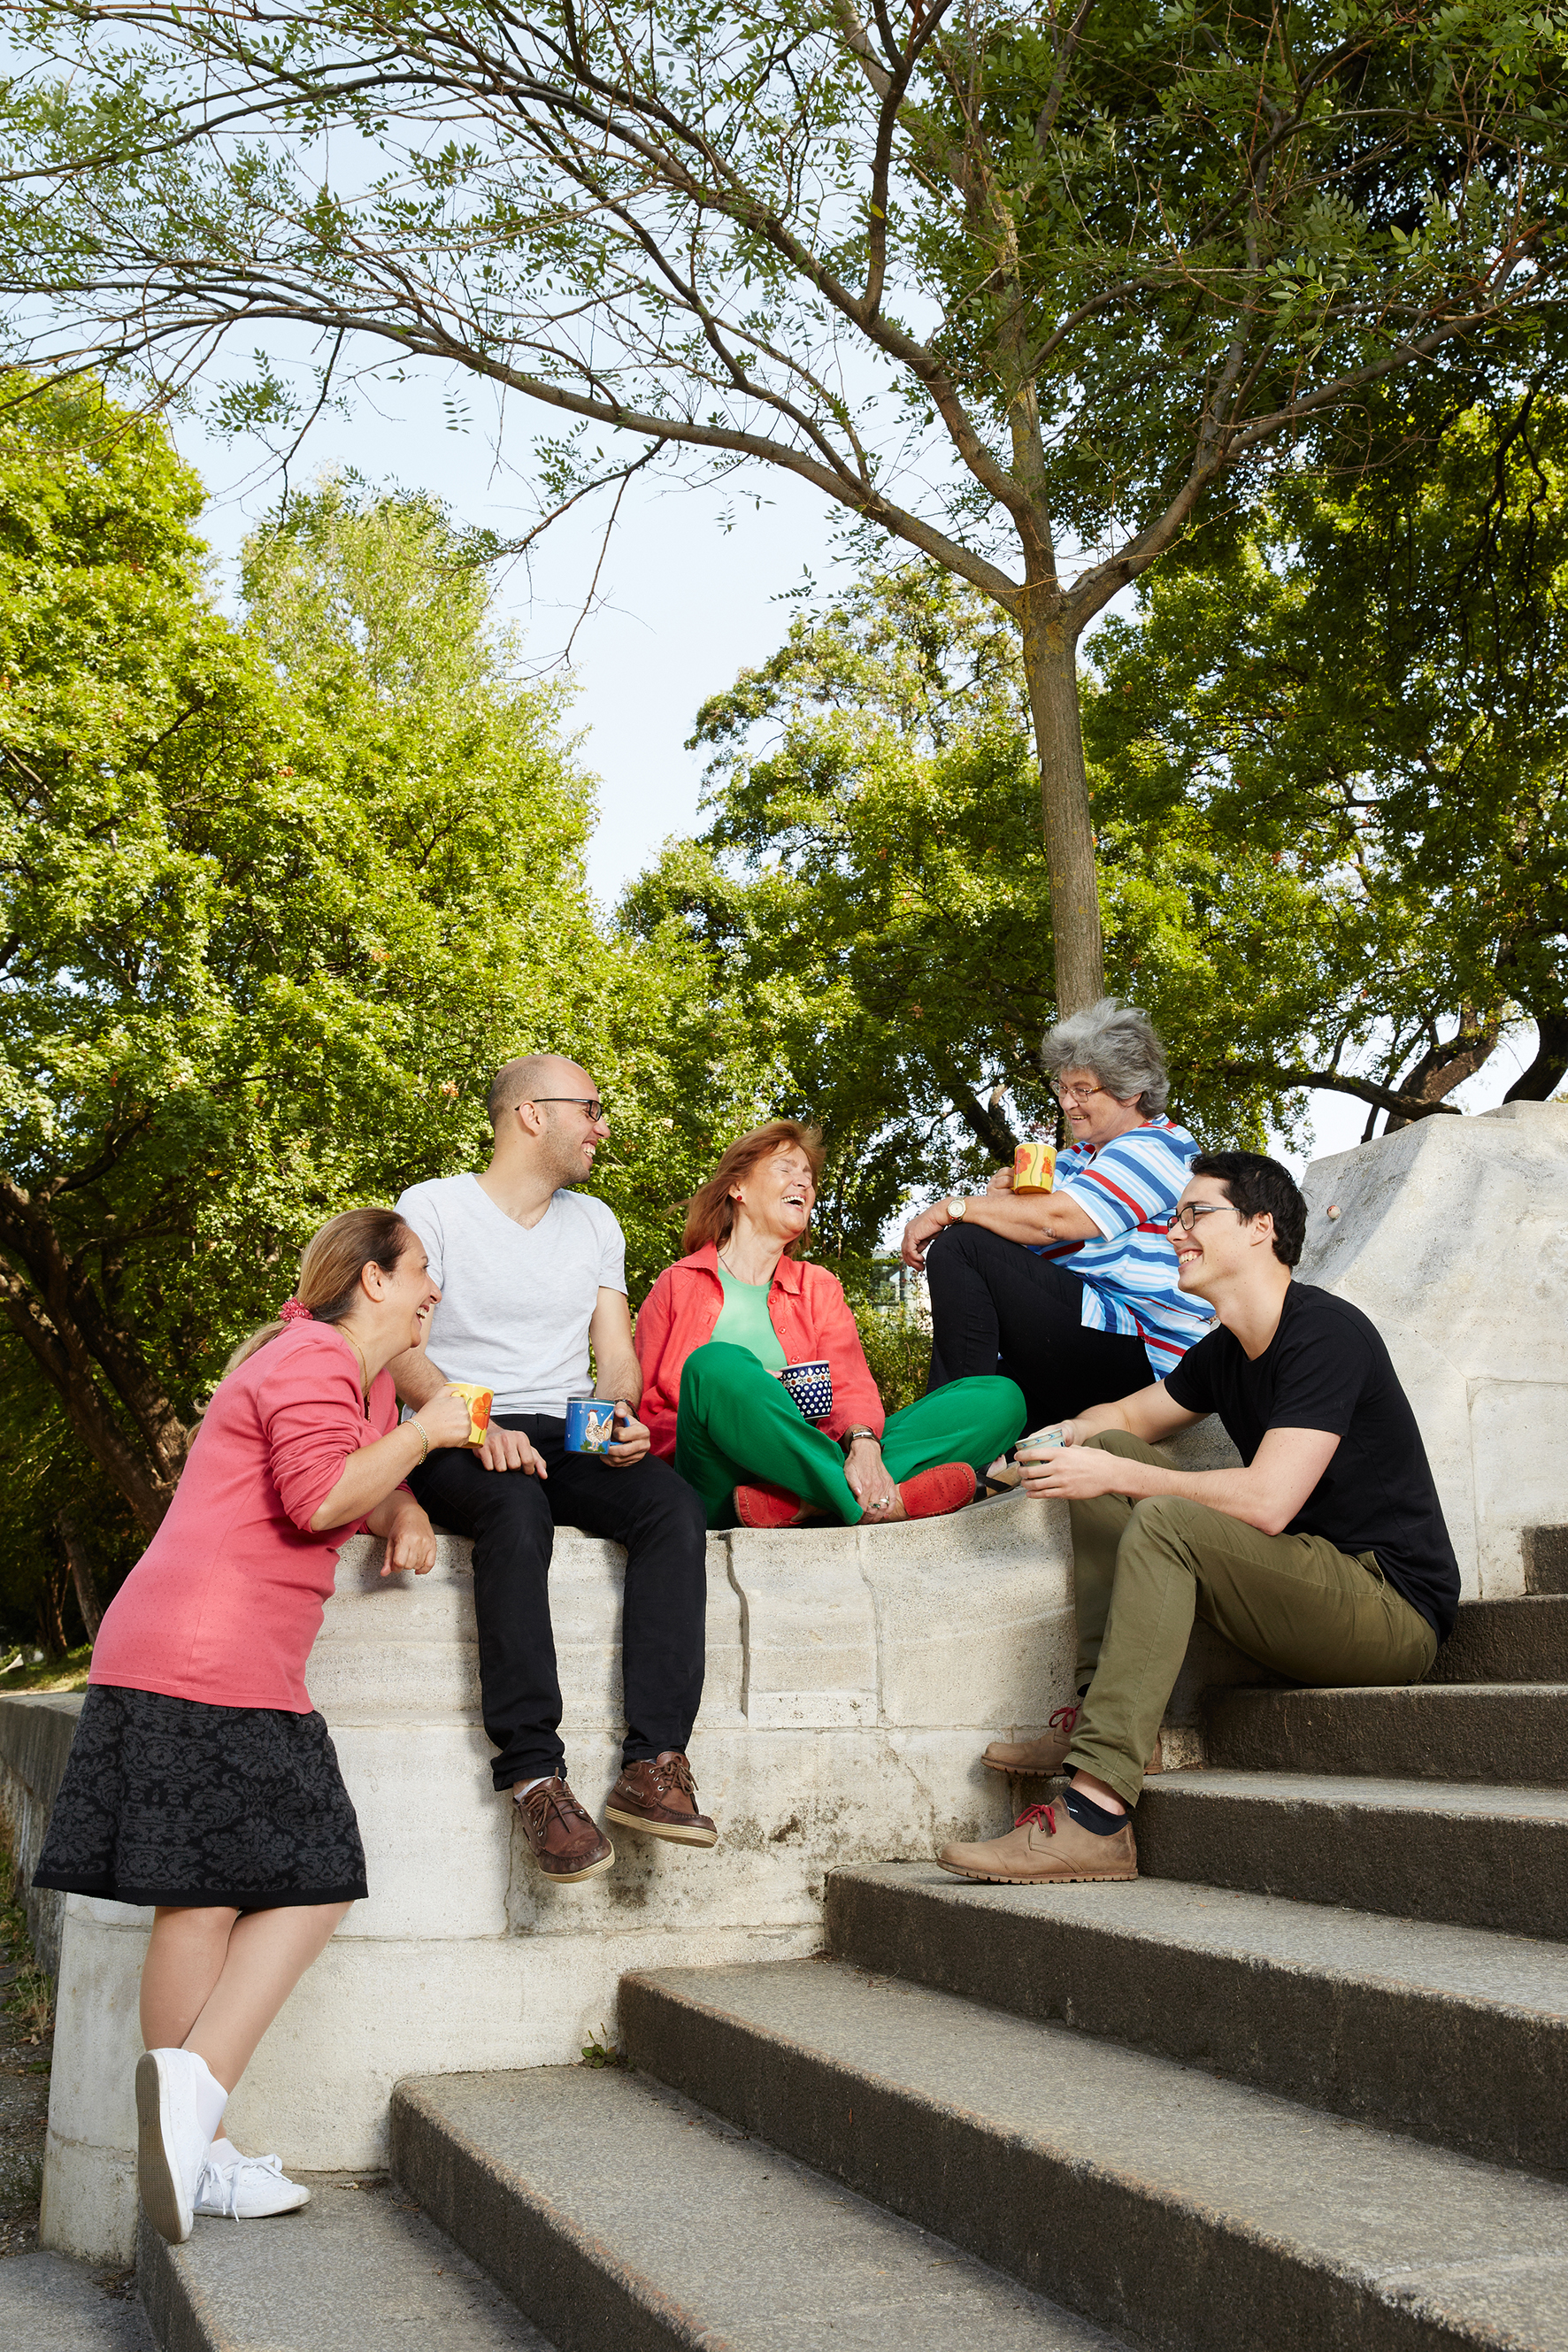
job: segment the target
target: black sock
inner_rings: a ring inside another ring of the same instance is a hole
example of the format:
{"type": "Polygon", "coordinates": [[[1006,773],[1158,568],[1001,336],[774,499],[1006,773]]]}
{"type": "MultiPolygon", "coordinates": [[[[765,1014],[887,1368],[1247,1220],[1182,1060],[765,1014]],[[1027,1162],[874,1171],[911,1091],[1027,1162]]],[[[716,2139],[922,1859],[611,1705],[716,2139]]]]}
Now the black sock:
{"type": "Polygon", "coordinates": [[[1126,1824],[1128,1815],[1115,1814],[1098,1805],[1077,1790],[1069,1788],[1065,1794],[1065,1803],[1069,1815],[1079,1826],[1098,1835],[1107,1836],[1114,1833],[1126,1824]]]}

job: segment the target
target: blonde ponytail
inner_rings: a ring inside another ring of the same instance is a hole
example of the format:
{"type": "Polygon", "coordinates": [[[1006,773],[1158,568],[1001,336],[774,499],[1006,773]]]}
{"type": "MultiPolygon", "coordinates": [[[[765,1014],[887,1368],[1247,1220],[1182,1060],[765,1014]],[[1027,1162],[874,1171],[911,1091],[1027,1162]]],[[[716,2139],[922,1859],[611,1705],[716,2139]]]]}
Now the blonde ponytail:
{"type": "Polygon", "coordinates": [[[226,1367],[226,1377],[294,1321],[307,1319],[331,1325],[343,1319],[359,1296],[360,1274],[366,1264],[374,1263],[390,1276],[409,1240],[411,1230],[395,1211],[377,1206],[349,1211],[330,1221],[310,1240],[302,1253],[295,1295],[286,1302],[279,1317],[258,1328],[236,1348],[226,1367]]]}

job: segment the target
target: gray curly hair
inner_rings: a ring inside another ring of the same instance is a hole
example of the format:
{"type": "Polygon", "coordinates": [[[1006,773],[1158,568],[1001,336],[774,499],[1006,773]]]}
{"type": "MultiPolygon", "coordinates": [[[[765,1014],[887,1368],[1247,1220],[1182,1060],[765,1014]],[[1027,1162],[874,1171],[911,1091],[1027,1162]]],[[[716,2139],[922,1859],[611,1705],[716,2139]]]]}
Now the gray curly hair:
{"type": "Polygon", "coordinates": [[[1163,1045],[1152,1024],[1141,1011],[1107,995],[1084,1012],[1059,1023],[1047,1032],[1042,1042],[1042,1058],[1054,1083],[1068,1069],[1085,1070],[1119,1102],[1136,1097],[1139,1111],[1151,1118],[1164,1110],[1170,1094],[1168,1071],[1163,1045]]]}

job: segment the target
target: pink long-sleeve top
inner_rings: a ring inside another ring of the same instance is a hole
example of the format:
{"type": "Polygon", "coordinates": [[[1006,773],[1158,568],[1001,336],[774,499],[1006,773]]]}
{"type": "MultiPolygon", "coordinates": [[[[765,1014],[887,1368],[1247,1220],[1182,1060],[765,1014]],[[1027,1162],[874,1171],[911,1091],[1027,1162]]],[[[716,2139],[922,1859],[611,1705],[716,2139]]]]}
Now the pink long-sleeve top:
{"type": "Polygon", "coordinates": [[[396,1420],[392,1376],[378,1374],[366,1406],[352,1347],[326,1325],[295,1321],[220,1382],[196,1434],[168,1514],[104,1615],[92,1654],[89,1682],[164,1694],[213,1705],[310,1712],[304,1669],[334,1582],[339,1548],[364,1521],[314,1533],[309,1524],[355,1451],[386,1434],[396,1420]]]}

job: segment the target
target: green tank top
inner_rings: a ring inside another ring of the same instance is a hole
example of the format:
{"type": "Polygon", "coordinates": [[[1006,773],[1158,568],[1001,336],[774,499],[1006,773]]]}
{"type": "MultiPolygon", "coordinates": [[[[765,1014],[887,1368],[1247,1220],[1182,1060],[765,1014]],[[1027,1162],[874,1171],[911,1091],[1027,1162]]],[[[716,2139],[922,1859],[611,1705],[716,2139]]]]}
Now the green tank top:
{"type": "Polygon", "coordinates": [[[769,1317],[767,1305],[771,1284],[753,1285],[738,1281],[721,1265],[717,1268],[723,1290],[723,1305],[711,1339],[747,1349],[769,1370],[782,1370],[788,1360],[769,1317]]]}

